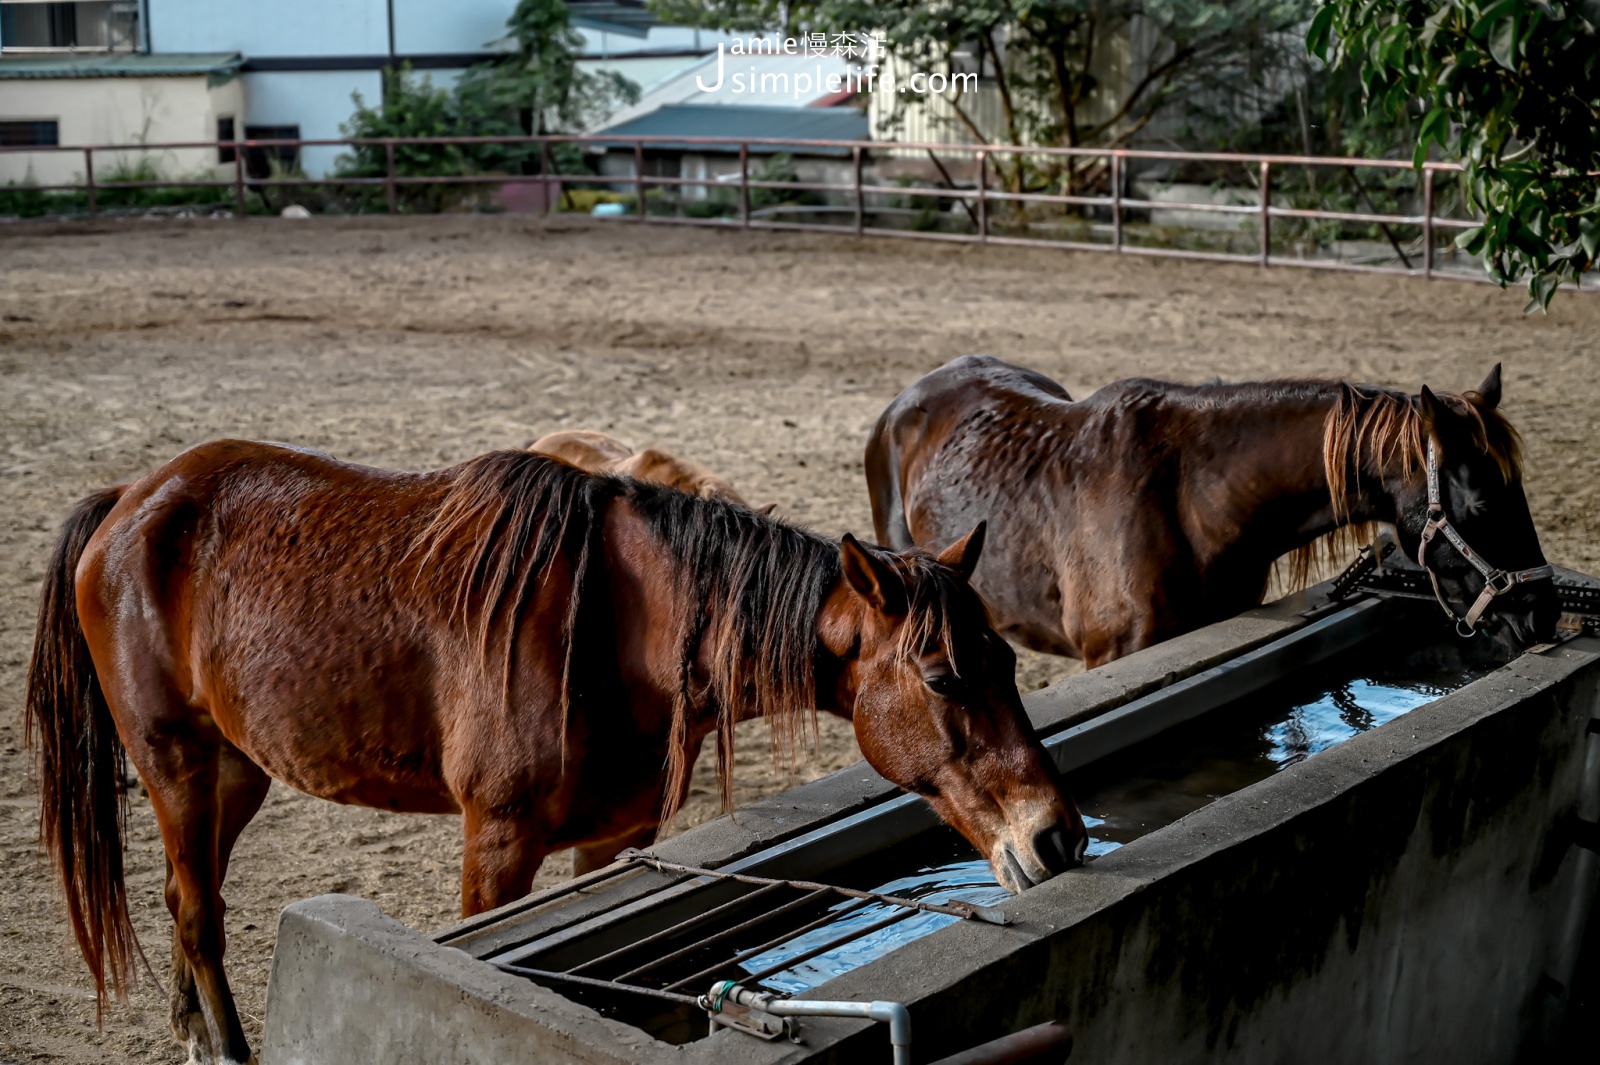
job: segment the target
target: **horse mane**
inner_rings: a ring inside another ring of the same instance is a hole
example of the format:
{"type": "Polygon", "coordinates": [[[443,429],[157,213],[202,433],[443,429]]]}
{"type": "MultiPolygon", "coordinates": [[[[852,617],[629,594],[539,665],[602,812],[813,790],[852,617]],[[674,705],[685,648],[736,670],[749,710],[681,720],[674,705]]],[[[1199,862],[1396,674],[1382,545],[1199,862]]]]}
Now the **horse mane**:
{"type": "Polygon", "coordinates": [[[566,735],[577,676],[574,657],[582,610],[594,576],[590,564],[599,547],[598,538],[605,506],[621,487],[615,479],[593,476],[549,456],[522,450],[503,450],[486,454],[455,468],[456,475],[437,513],[414,540],[411,551],[423,554],[416,578],[430,574],[452,579],[446,617],[474,634],[480,658],[489,665],[498,621],[506,619],[500,674],[501,698],[509,707],[516,664],[516,626],[540,575],[563,553],[573,564],[573,589],[562,624],[563,664],[561,683],[561,766],[564,774],[567,759],[566,735]]]}
{"type": "MultiPolygon", "coordinates": [[[[703,498],[630,478],[590,474],[535,452],[498,450],[460,465],[436,515],[414,540],[411,551],[423,559],[415,577],[441,580],[449,591],[448,617],[471,633],[486,664],[499,649],[502,698],[510,702],[515,665],[515,625],[545,570],[563,554],[573,566],[573,590],[563,623],[562,764],[565,768],[567,724],[575,701],[607,675],[606,644],[592,642],[587,617],[598,608],[605,564],[600,532],[606,510],[617,499],[629,503],[673,561],[677,607],[673,623],[678,659],[667,752],[663,824],[679,809],[694,751],[690,749],[693,719],[706,707],[716,712],[717,766],[723,806],[732,809],[734,724],[750,716],[767,718],[774,758],[786,753],[792,764],[805,725],[816,742],[817,617],[840,576],[839,544],[809,530],[723,500],[703,498]],[[696,677],[696,662],[706,663],[705,676],[696,677]]],[[[954,619],[982,611],[981,601],[951,570],[923,551],[883,555],[904,581],[909,612],[896,651],[912,656],[937,643],[953,654],[954,619]]]]}
{"type": "MultiPolygon", "coordinates": [[[[1348,523],[1351,498],[1365,476],[1377,477],[1397,466],[1407,476],[1426,466],[1426,443],[1419,397],[1401,391],[1334,381],[1335,399],[1324,421],[1322,458],[1335,519],[1344,523],[1330,533],[1290,553],[1285,559],[1291,585],[1304,588],[1314,565],[1343,558],[1375,534],[1371,523],[1348,523]]],[[[1498,409],[1481,406],[1482,396],[1475,391],[1435,393],[1443,405],[1465,418],[1473,443],[1494,461],[1508,484],[1520,480],[1522,467],[1520,435],[1498,409]]]]}
{"type": "MultiPolygon", "coordinates": [[[[791,767],[803,733],[816,743],[817,616],[840,577],[839,544],[810,530],[723,500],[696,497],[645,482],[627,481],[626,496],[677,563],[679,664],[668,753],[665,822],[677,811],[691,757],[689,724],[698,707],[711,707],[716,713],[718,775],[723,808],[732,809],[734,724],[748,716],[766,718],[774,758],[787,757],[791,767]],[[703,651],[707,669],[698,691],[693,667],[703,651]]],[[[935,643],[953,654],[953,618],[983,606],[950,569],[924,551],[881,555],[901,578],[906,591],[907,618],[900,628],[896,654],[916,655],[935,643]]]]}

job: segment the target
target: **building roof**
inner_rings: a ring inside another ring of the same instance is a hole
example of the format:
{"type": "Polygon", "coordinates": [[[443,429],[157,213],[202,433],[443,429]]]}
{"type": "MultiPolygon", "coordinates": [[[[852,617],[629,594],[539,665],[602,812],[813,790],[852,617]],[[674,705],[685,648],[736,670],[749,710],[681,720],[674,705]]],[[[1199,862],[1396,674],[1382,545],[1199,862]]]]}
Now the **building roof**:
{"type": "Polygon", "coordinates": [[[146,77],[207,76],[215,84],[229,81],[238,71],[244,60],[239,53],[169,53],[151,54],[129,53],[57,53],[45,54],[8,55],[0,58],[0,80],[122,77],[135,78],[146,77]]]}
{"type": "MultiPolygon", "coordinates": [[[[866,140],[869,132],[869,117],[853,108],[808,108],[761,106],[674,104],[601,130],[598,134],[665,139],[645,142],[644,148],[658,150],[676,148],[688,151],[737,151],[736,145],[693,148],[670,139],[674,137],[791,138],[798,140],[866,140]]],[[[848,148],[824,148],[785,144],[751,144],[751,154],[787,153],[813,155],[849,155],[848,148]]]]}
{"type": "Polygon", "coordinates": [[[826,106],[825,101],[841,97],[840,88],[860,89],[864,72],[862,65],[835,54],[776,53],[722,54],[714,51],[700,58],[688,60],[654,83],[643,83],[638,103],[619,110],[612,118],[613,123],[627,122],[669,105],[713,105],[800,108],[826,106]]]}

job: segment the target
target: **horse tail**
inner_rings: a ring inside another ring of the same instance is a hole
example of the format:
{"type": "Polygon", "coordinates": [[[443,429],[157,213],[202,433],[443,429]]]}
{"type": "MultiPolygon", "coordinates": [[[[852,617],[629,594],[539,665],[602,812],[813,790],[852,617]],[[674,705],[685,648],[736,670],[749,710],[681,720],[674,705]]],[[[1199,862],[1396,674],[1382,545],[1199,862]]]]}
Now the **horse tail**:
{"type": "Polygon", "coordinates": [[[119,998],[125,999],[133,974],[133,958],[142,956],[127,908],[122,846],[127,796],[121,791],[127,760],[92,662],[76,604],[76,571],[87,543],[120,499],[123,488],[109,488],[82,499],[66,521],[46,571],[26,694],[26,743],[38,749],[40,800],[40,838],[61,880],[73,933],[96,984],[97,1018],[105,1000],[108,971],[119,998]]]}
{"type": "Polygon", "coordinates": [[[914,546],[905,511],[902,481],[901,457],[896,436],[896,422],[900,404],[898,399],[885,410],[876,423],[867,443],[864,462],[876,538],[879,544],[897,550],[906,550],[914,546]]]}

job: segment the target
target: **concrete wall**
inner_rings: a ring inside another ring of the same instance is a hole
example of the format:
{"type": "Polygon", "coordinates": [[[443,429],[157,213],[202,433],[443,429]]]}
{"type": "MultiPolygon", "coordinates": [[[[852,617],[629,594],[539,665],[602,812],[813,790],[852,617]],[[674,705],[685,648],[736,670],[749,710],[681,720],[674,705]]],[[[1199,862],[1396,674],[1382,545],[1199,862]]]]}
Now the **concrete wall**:
{"type": "MultiPolygon", "coordinates": [[[[148,78],[76,78],[0,81],[0,119],[58,119],[61,145],[161,143],[216,140],[218,117],[244,115],[244,90],[238,78],[212,89],[205,76],[148,78]]],[[[80,182],[84,178],[83,154],[68,151],[0,154],[0,183],[32,180],[41,184],[80,182]]],[[[121,160],[131,165],[142,158],[151,158],[167,176],[232,176],[232,164],[219,168],[215,149],[148,152],[135,148],[119,153],[95,153],[95,169],[100,179],[121,160]]]]}

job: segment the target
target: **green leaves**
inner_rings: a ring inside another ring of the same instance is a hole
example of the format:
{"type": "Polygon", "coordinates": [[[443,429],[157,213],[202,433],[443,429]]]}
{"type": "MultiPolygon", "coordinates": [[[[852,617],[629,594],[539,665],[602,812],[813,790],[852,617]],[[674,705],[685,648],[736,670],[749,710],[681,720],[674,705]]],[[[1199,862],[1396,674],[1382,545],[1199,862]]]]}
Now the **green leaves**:
{"type": "Polygon", "coordinates": [[[1580,0],[1570,4],[1541,0],[1333,0],[1318,11],[1307,32],[1307,48],[1332,64],[1357,71],[1369,111],[1394,116],[1420,105],[1423,113],[1413,154],[1414,165],[1423,165],[1433,144],[1463,162],[1462,188],[1468,204],[1485,216],[1486,224],[1458,235],[1458,246],[1482,258],[1486,273],[1498,282],[1526,281],[1532,307],[1546,307],[1560,285],[1593,268],[1600,250],[1600,178],[1600,59],[1600,0],[1580,0]]]}

